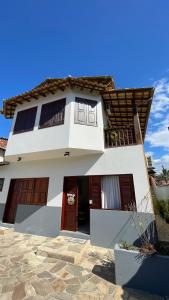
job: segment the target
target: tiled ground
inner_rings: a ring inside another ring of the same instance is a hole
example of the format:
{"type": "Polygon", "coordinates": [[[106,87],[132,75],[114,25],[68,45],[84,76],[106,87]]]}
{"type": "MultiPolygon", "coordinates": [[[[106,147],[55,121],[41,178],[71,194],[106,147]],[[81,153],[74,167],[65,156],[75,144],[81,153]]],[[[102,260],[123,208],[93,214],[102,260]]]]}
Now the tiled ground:
{"type": "Polygon", "coordinates": [[[112,251],[97,247],[92,247],[88,241],[81,244],[79,240],[72,240],[66,237],[50,238],[36,236],[14,232],[10,229],[4,230],[1,226],[0,231],[0,300],[19,300],[23,299],[28,300],[38,299],[83,300],[132,300],[136,299],[141,300],[160,300],[160,297],[132,290],[124,290],[114,284],[114,265],[112,251]]]}

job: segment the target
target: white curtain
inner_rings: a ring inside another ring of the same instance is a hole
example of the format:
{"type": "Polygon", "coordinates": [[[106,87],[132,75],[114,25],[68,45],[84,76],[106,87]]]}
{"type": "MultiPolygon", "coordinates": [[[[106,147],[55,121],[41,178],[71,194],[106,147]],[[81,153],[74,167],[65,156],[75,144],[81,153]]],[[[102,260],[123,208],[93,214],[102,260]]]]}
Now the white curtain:
{"type": "Polygon", "coordinates": [[[121,205],[120,189],[119,178],[118,176],[103,176],[102,179],[102,207],[106,209],[120,209],[121,205]]]}

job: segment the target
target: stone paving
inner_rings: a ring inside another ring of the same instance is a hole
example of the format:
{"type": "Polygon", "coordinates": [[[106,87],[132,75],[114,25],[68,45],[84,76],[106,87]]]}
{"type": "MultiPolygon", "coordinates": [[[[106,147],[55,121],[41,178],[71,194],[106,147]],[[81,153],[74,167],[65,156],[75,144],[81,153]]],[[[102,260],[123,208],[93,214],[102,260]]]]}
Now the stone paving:
{"type": "Polygon", "coordinates": [[[114,272],[114,264],[112,251],[103,248],[91,246],[89,241],[82,241],[65,237],[51,238],[32,235],[14,232],[12,229],[7,229],[0,227],[0,300],[26,300],[43,299],[78,300],[132,300],[136,299],[141,300],[161,300],[161,297],[140,292],[134,290],[124,289],[115,285],[114,272]]]}

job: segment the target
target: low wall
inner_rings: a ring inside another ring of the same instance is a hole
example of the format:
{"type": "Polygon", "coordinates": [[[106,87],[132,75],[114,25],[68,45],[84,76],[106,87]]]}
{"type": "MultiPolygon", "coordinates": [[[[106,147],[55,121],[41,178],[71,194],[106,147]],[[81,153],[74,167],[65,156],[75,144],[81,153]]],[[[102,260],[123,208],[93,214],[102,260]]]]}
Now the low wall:
{"type": "Polygon", "coordinates": [[[138,223],[142,222],[144,227],[149,229],[151,235],[151,239],[154,240],[156,237],[154,222],[154,215],[150,213],[135,213],[127,211],[117,211],[107,210],[91,209],[90,214],[90,236],[92,244],[108,248],[114,248],[115,244],[124,241],[129,244],[133,244],[140,245],[140,226],[138,223]]]}
{"type": "Polygon", "coordinates": [[[115,257],[115,270],[116,284],[130,288],[139,289],[152,293],[161,295],[165,296],[169,296],[168,272],[169,268],[169,256],[155,255],[151,256],[147,255],[141,255],[141,253],[137,251],[128,250],[120,249],[117,244],[114,251],[115,257]]]}
{"type": "Polygon", "coordinates": [[[154,189],[155,194],[158,200],[168,200],[169,198],[169,185],[165,186],[155,186],[154,189]]]}
{"type": "Polygon", "coordinates": [[[19,232],[24,232],[37,235],[55,237],[59,235],[61,220],[61,208],[59,207],[42,206],[34,205],[18,205],[17,210],[16,218],[14,226],[15,230],[19,232]]]}

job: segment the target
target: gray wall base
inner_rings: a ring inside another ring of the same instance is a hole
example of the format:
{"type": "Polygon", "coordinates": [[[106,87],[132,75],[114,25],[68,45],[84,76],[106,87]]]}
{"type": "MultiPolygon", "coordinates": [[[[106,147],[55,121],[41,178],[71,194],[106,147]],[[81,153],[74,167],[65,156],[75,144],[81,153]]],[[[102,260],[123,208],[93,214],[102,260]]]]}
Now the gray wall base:
{"type": "Polygon", "coordinates": [[[151,236],[151,240],[154,240],[156,238],[154,222],[154,215],[149,213],[141,213],[126,211],[117,211],[94,209],[90,209],[90,231],[91,243],[94,245],[101,246],[107,248],[114,248],[115,244],[120,242],[125,241],[130,244],[140,245],[140,227],[137,223],[142,222],[145,227],[150,229],[151,236]]]}
{"type": "Polygon", "coordinates": [[[169,296],[168,272],[169,268],[169,256],[154,255],[152,256],[146,255],[142,255],[137,251],[129,251],[122,249],[121,250],[117,244],[114,251],[115,257],[115,266],[116,284],[130,288],[139,289],[147,291],[153,294],[157,294],[165,296],[169,296]]]}
{"type": "Polygon", "coordinates": [[[1,203],[0,204],[0,222],[2,222],[3,218],[3,216],[5,208],[5,204],[1,203]]]}
{"type": "Polygon", "coordinates": [[[15,226],[13,224],[7,223],[3,223],[3,217],[5,209],[5,205],[7,204],[4,204],[0,203],[0,226],[8,228],[12,228],[15,226]]]}
{"type": "Polygon", "coordinates": [[[14,226],[15,230],[19,232],[23,232],[37,235],[54,237],[59,235],[61,223],[61,207],[40,206],[36,205],[18,205],[15,223],[14,226]]]}

